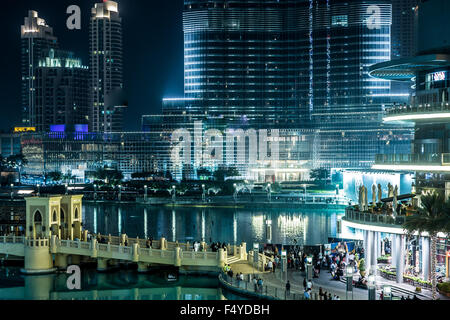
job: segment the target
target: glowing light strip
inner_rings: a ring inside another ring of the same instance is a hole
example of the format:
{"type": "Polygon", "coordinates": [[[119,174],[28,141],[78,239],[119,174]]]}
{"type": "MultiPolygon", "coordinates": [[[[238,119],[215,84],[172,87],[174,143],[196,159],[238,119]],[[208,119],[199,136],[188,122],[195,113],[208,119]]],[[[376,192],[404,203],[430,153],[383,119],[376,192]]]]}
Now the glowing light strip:
{"type": "Polygon", "coordinates": [[[371,168],[377,170],[383,170],[404,171],[411,171],[438,172],[450,172],[450,166],[432,165],[375,165],[371,168]]]}
{"type": "Polygon", "coordinates": [[[389,116],[384,118],[383,121],[386,122],[393,121],[412,120],[429,119],[450,118],[450,112],[448,113],[444,113],[424,114],[426,113],[413,114],[394,116],[389,116]]]}
{"type": "Polygon", "coordinates": [[[309,170],[307,169],[287,169],[266,168],[262,169],[251,169],[252,172],[264,172],[268,171],[281,172],[306,172],[309,170]]]}
{"type": "MultiPolygon", "coordinates": [[[[342,225],[342,227],[346,226],[352,228],[363,230],[365,230],[385,233],[400,234],[404,235],[407,234],[407,231],[403,229],[404,228],[400,226],[396,227],[393,225],[393,227],[388,227],[370,224],[361,223],[350,221],[343,219],[341,219],[342,225]]],[[[440,232],[436,235],[440,238],[445,238],[448,236],[444,233],[440,232]]],[[[430,235],[426,232],[422,232],[420,236],[427,237],[430,235]]],[[[418,235],[417,231],[412,235],[418,235]]]]}

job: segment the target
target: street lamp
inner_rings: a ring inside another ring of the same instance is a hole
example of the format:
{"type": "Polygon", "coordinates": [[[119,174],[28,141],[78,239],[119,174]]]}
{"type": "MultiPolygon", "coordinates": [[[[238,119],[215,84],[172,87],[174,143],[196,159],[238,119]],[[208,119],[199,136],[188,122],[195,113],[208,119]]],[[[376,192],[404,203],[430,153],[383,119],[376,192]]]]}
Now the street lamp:
{"type": "Polygon", "coordinates": [[[11,200],[13,200],[14,196],[14,191],[13,190],[14,184],[9,185],[11,186],[11,200]]]}
{"type": "Polygon", "coordinates": [[[148,187],[147,185],[144,185],[144,202],[147,202],[148,196],[148,191],[147,193],[148,187]]]}
{"type": "Polygon", "coordinates": [[[234,193],[233,196],[235,203],[237,200],[237,184],[235,183],[233,185],[234,189],[234,193]]]}
{"type": "Polygon", "coordinates": [[[374,274],[372,274],[368,276],[368,299],[371,300],[376,300],[376,278],[374,274]]]}
{"type": "Polygon", "coordinates": [[[119,194],[118,195],[119,201],[121,201],[122,189],[122,185],[117,186],[119,187],[119,194]]]}
{"type": "Polygon", "coordinates": [[[283,282],[286,282],[287,280],[287,254],[286,250],[282,250],[281,255],[281,277],[283,282]]]}
{"type": "Polygon", "coordinates": [[[176,199],[176,187],[174,184],[172,187],[172,200],[175,201],[176,199]]]}
{"type": "Polygon", "coordinates": [[[40,196],[40,184],[37,184],[38,192],[37,191],[37,196],[40,196]]]}
{"type": "Polygon", "coordinates": [[[92,185],[94,186],[94,200],[98,199],[97,198],[97,192],[96,188],[97,190],[97,185],[96,184],[92,185]]]}
{"type": "Polygon", "coordinates": [[[308,256],[306,259],[307,262],[306,267],[306,271],[307,279],[308,281],[312,280],[313,276],[313,269],[312,260],[313,260],[311,256],[308,256]]]}
{"type": "Polygon", "coordinates": [[[205,202],[206,200],[206,193],[205,184],[202,184],[202,201],[205,202]]]}
{"type": "Polygon", "coordinates": [[[254,267],[257,271],[258,270],[259,254],[259,245],[258,243],[254,243],[253,246],[254,251],[253,252],[253,257],[254,267]]]}
{"type": "Polygon", "coordinates": [[[269,182],[267,186],[267,191],[268,193],[267,192],[268,201],[271,202],[271,185],[269,182]]]}
{"type": "Polygon", "coordinates": [[[68,193],[68,185],[69,184],[65,183],[65,195],[69,194],[68,193]]]}
{"type": "Polygon", "coordinates": [[[272,237],[272,220],[268,219],[270,220],[266,220],[266,234],[267,242],[270,243],[271,243],[272,237]]]}
{"type": "Polygon", "coordinates": [[[353,299],[353,277],[354,271],[352,266],[350,265],[349,264],[346,268],[346,298],[348,301],[348,293],[351,292],[352,294],[352,301],[353,299]]]}
{"type": "Polygon", "coordinates": [[[384,285],[383,288],[383,300],[392,300],[392,289],[390,285],[384,285]]]}

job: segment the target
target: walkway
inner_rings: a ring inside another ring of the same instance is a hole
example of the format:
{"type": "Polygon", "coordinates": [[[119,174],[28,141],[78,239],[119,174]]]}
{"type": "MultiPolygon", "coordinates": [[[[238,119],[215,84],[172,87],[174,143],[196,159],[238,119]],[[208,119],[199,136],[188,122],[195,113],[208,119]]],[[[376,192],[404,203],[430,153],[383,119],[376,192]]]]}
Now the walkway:
{"type": "Polygon", "coordinates": [[[22,257],[25,256],[25,247],[47,247],[52,254],[72,255],[83,256],[98,259],[110,259],[149,264],[159,264],[181,266],[190,266],[221,267],[225,262],[230,264],[242,261],[246,261],[246,253],[245,244],[238,246],[230,246],[227,254],[227,250],[219,250],[218,252],[204,251],[195,252],[190,244],[168,242],[164,239],[158,240],[154,240],[151,248],[146,248],[146,240],[142,239],[135,239],[127,238],[128,246],[121,245],[121,241],[119,237],[114,237],[108,236],[108,244],[98,243],[95,238],[91,241],[67,240],[59,240],[54,236],[50,239],[26,239],[23,237],[15,237],[0,236],[0,254],[3,254],[22,257]]]}
{"type": "MultiPolygon", "coordinates": [[[[420,300],[431,300],[431,291],[422,289],[422,293],[416,293],[414,287],[406,283],[399,284],[393,281],[390,281],[379,276],[377,276],[377,301],[384,285],[391,285],[393,296],[400,298],[403,296],[407,299],[408,295],[412,298],[415,294],[420,300]]],[[[326,270],[322,270],[319,277],[313,279],[313,292],[317,292],[320,286],[323,290],[332,295],[338,295],[341,300],[346,300],[346,288],[345,277],[341,281],[331,280],[331,274],[326,270]]],[[[288,278],[291,284],[291,288],[297,292],[303,292],[303,280],[305,276],[305,273],[300,271],[294,271],[288,270],[288,278]]],[[[277,270],[277,274],[272,273],[263,275],[263,279],[268,285],[275,286],[279,288],[285,288],[285,283],[280,280],[279,270],[277,270]]],[[[368,290],[354,287],[353,290],[353,300],[368,300],[368,290]]],[[[437,296],[442,300],[449,300],[449,298],[442,295],[437,296]]],[[[348,299],[352,300],[351,293],[349,293],[348,299]]],[[[354,276],[354,280],[358,281],[358,276],[354,276]]]]}

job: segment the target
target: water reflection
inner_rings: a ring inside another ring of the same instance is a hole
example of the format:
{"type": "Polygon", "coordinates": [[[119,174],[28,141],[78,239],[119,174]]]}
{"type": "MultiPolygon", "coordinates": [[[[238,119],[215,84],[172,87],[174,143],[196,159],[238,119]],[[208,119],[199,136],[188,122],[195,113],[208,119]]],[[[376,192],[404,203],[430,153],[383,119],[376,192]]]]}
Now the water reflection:
{"type": "Polygon", "coordinates": [[[223,292],[219,287],[217,278],[197,277],[188,277],[180,276],[176,282],[168,282],[159,275],[153,275],[139,274],[133,271],[122,270],[114,273],[98,273],[94,270],[83,270],[82,277],[81,290],[71,291],[67,289],[66,283],[68,275],[63,273],[34,276],[24,276],[19,273],[19,268],[0,268],[0,300],[129,300],[213,300],[238,299],[240,298],[223,292]]]}
{"type": "Polygon", "coordinates": [[[309,209],[263,209],[205,208],[160,207],[148,206],[136,204],[112,204],[102,203],[98,204],[84,203],[85,227],[103,234],[116,234],[125,233],[131,237],[147,238],[151,236],[155,239],[164,237],[172,241],[199,241],[203,239],[208,242],[215,241],[225,242],[233,244],[247,243],[249,248],[256,242],[261,243],[270,242],[278,244],[286,244],[313,245],[328,242],[328,237],[336,237],[336,220],[338,215],[343,215],[345,210],[309,209]],[[272,225],[268,228],[268,222],[272,220],[272,225]]]}

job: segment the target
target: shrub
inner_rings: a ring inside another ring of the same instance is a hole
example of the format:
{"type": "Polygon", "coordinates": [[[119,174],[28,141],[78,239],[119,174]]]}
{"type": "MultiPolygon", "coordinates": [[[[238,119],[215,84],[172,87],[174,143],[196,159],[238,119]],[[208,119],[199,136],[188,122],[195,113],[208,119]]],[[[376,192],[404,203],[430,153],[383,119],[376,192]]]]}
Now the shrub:
{"type": "Polygon", "coordinates": [[[440,292],[446,293],[450,293],[450,282],[446,282],[444,283],[438,283],[437,286],[440,292]]]}
{"type": "Polygon", "coordinates": [[[366,271],[365,263],[365,259],[364,258],[359,261],[359,265],[358,267],[359,271],[364,271],[362,272],[366,271]]]}

